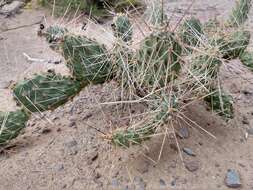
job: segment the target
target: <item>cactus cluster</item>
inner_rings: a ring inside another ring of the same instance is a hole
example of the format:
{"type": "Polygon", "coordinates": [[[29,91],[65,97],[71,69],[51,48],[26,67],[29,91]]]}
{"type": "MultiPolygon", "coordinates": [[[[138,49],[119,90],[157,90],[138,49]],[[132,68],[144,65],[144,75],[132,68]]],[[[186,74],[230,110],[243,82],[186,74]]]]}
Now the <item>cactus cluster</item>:
{"type": "Polygon", "coordinates": [[[103,45],[84,36],[72,34],[65,28],[57,26],[52,26],[48,28],[45,34],[47,41],[55,48],[61,52],[71,73],[71,77],[63,76],[53,73],[39,74],[31,78],[18,83],[13,90],[14,97],[22,107],[20,111],[5,113],[0,113],[1,128],[0,133],[0,143],[3,144],[16,137],[24,127],[30,112],[41,112],[54,109],[63,104],[73,97],[86,85],[102,83],[112,79],[118,81],[123,89],[132,93],[129,97],[134,101],[141,99],[146,108],[153,114],[148,121],[144,120],[140,126],[117,130],[110,135],[110,140],[116,145],[128,147],[132,144],[138,144],[154,135],[160,126],[172,121],[174,117],[180,115],[180,111],[187,107],[187,101],[193,99],[203,99],[212,110],[226,119],[233,118],[233,109],[231,96],[226,94],[218,82],[219,71],[223,60],[228,60],[238,58],[248,67],[252,67],[252,53],[245,51],[249,43],[250,35],[248,31],[239,28],[247,19],[251,0],[240,0],[230,17],[228,30],[224,30],[219,22],[211,22],[202,25],[200,21],[193,17],[185,20],[177,30],[169,31],[167,25],[168,21],[162,10],[159,14],[159,8],[151,9],[152,13],[150,22],[153,22],[152,32],[143,39],[137,49],[131,49],[131,45],[133,33],[131,21],[125,14],[118,14],[113,22],[112,27],[116,39],[113,49],[109,50],[103,45]],[[218,28],[210,30],[210,24],[218,28]],[[234,22],[232,18],[236,19],[236,26],[234,22]],[[191,92],[187,93],[190,88],[191,92]]]}

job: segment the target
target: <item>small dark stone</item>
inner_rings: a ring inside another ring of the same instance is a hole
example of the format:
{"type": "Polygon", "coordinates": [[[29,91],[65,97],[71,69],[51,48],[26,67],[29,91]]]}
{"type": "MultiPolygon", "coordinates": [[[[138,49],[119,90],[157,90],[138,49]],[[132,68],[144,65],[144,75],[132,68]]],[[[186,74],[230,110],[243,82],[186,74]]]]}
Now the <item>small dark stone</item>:
{"type": "Polygon", "coordinates": [[[141,177],[137,176],[135,178],[134,176],[134,181],[136,185],[136,187],[139,187],[137,188],[135,189],[141,190],[145,190],[146,188],[146,184],[141,177]]]}
{"type": "Polygon", "coordinates": [[[247,128],[247,131],[249,135],[253,135],[253,128],[249,128],[248,130],[247,128]]]}
{"type": "Polygon", "coordinates": [[[176,180],[174,178],[171,182],[171,186],[175,186],[176,184],[176,180]]]}
{"type": "Polygon", "coordinates": [[[249,122],[246,116],[243,116],[242,121],[243,124],[248,125],[249,123],[249,122]]]}
{"type": "Polygon", "coordinates": [[[252,95],[253,93],[247,90],[242,90],[242,93],[247,96],[248,95],[252,95]]]}
{"type": "Polygon", "coordinates": [[[226,175],[225,182],[228,187],[233,188],[237,188],[241,187],[241,184],[239,175],[237,171],[232,169],[229,169],[226,175]]]}
{"type": "Polygon", "coordinates": [[[185,163],[185,166],[188,171],[193,172],[198,170],[199,168],[199,162],[195,161],[193,161],[185,163]]]}
{"type": "Polygon", "coordinates": [[[71,121],[68,126],[69,127],[73,127],[77,124],[76,123],[75,121],[71,121]]]}
{"type": "Polygon", "coordinates": [[[183,148],[183,150],[187,155],[192,156],[196,156],[196,154],[189,148],[183,148]]]}
{"type": "Polygon", "coordinates": [[[76,140],[72,140],[70,141],[65,143],[65,145],[67,148],[71,148],[77,146],[77,141],[76,140]]]}
{"type": "Polygon", "coordinates": [[[90,165],[98,158],[98,153],[99,152],[96,151],[92,152],[89,154],[87,164],[90,165]]]}
{"type": "Polygon", "coordinates": [[[43,130],[42,128],[41,134],[47,134],[51,132],[52,130],[48,128],[44,128],[43,130]]]}
{"type": "Polygon", "coordinates": [[[166,184],[164,180],[162,179],[160,179],[159,182],[161,186],[166,186],[166,184]]]}
{"type": "Polygon", "coordinates": [[[92,117],[92,113],[89,113],[85,115],[82,117],[82,120],[85,120],[91,117],[92,117]]]}
{"type": "Polygon", "coordinates": [[[185,139],[189,137],[189,131],[187,127],[183,127],[179,129],[177,133],[177,134],[180,138],[185,139]]]}

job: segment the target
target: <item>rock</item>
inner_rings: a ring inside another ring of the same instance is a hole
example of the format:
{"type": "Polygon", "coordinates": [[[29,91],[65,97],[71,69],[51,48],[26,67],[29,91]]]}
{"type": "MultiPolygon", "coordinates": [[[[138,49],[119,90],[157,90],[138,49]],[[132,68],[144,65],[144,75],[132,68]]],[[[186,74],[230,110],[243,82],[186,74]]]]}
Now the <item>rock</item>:
{"type": "Polygon", "coordinates": [[[242,90],[242,93],[247,96],[248,95],[252,95],[253,93],[250,91],[246,90],[242,90]]]}
{"type": "Polygon", "coordinates": [[[69,127],[75,127],[76,126],[76,122],[75,121],[71,121],[68,126],[69,127]]]}
{"type": "Polygon", "coordinates": [[[134,183],[136,184],[136,188],[134,189],[139,190],[145,190],[146,188],[146,184],[141,177],[137,176],[135,176],[134,179],[134,183]]]}
{"type": "Polygon", "coordinates": [[[183,148],[183,150],[187,155],[192,156],[196,156],[196,154],[189,148],[183,148]]]}
{"type": "Polygon", "coordinates": [[[67,148],[71,148],[77,146],[77,141],[76,140],[72,140],[70,141],[65,143],[65,145],[67,148]]]}
{"type": "Polygon", "coordinates": [[[233,169],[229,169],[226,175],[225,182],[228,187],[233,188],[237,188],[241,187],[241,183],[239,175],[237,171],[233,169]]]}
{"type": "Polygon", "coordinates": [[[248,130],[247,128],[247,131],[249,135],[253,135],[253,128],[249,128],[248,130]]]}
{"type": "Polygon", "coordinates": [[[171,182],[171,186],[175,186],[176,184],[176,179],[173,179],[171,182]]]}
{"type": "Polygon", "coordinates": [[[162,179],[159,180],[160,186],[164,187],[162,186],[166,186],[166,184],[164,180],[162,179]]]}
{"type": "Polygon", "coordinates": [[[246,116],[243,116],[242,121],[243,124],[248,125],[249,125],[249,122],[246,116]]]}
{"type": "Polygon", "coordinates": [[[52,130],[48,128],[44,128],[43,130],[42,128],[41,134],[47,134],[51,132],[52,130]]]}
{"type": "Polygon", "coordinates": [[[185,139],[189,137],[189,131],[187,127],[183,127],[179,129],[177,133],[177,134],[181,139],[185,139]]]}
{"type": "Polygon", "coordinates": [[[54,166],[54,170],[58,171],[59,172],[63,170],[64,169],[64,165],[62,164],[58,164],[54,166]]]}
{"type": "Polygon", "coordinates": [[[13,1],[9,4],[7,4],[3,6],[0,10],[0,14],[9,15],[11,15],[17,13],[19,10],[24,4],[23,2],[19,1],[13,1]]]}
{"type": "Polygon", "coordinates": [[[185,166],[188,171],[193,172],[198,170],[199,168],[199,162],[195,161],[191,161],[186,163],[185,162],[185,166]]]}
{"type": "Polygon", "coordinates": [[[118,187],[119,185],[119,183],[117,179],[115,178],[113,178],[112,181],[112,186],[114,187],[118,187]]]}
{"type": "Polygon", "coordinates": [[[87,164],[90,165],[98,158],[98,152],[96,151],[89,153],[88,157],[87,160],[88,158],[87,164]]]}
{"type": "Polygon", "coordinates": [[[85,120],[91,117],[92,117],[92,113],[89,113],[85,114],[82,118],[82,120],[85,120]]]}

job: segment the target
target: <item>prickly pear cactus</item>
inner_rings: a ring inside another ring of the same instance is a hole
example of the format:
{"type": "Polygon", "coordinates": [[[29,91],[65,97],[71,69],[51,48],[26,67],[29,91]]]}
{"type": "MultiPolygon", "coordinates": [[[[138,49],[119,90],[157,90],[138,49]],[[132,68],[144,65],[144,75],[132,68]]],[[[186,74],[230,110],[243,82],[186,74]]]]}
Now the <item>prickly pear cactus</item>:
{"type": "Polygon", "coordinates": [[[139,51],[138,58],[139,63],[136,72],[137,72],[136,76],[143,77],[141,73],[137,73],[145,71],[145,79],[144,79],[149,86],[158,82],[161,86],[165,82],[175,78],[177,73],[179,72],[181,67],[179,62],[179,58],[181,54],[182,50],[174,35],[175,34],[162,32],[160,33],[154,33],[144,39],[142,43],[139,51]]]}
{"type": "Polygon", "coordinates": [[[4,145],[7,143],[11,140],[17,137],[20,133],[22,129],[24,129],[29,118],[29,116],[26,112],[22,110],[17,110],[19,111],[11,112],[0,112],[0,145],[4,145]]]}
{"type": "Polygon", "coordinates": [[[232,97],[229,95],[228,95],[222,91],[215,90],[217,91],[213,91],[212,94],[211,94],[204,99],[209,105],[212,109],[214,111],[219,115],[225,117],[226,119],[230,119],[233,118],[233,107],[232,102],[233,104],[232,97]]]}
{"type": "Polygon", "coordinates": [[[248,68],[252,71],[253,71],[253,53],[251,52],[245,51],[245,52],[241,54],[239,58],[240,58],[241,62],[248,68]]]}
{"type": "Polygon", "coordinates": [[[250,33],[251,32],[247,31],[240,30],[226,36],[222,39],[220,39],[219,48],[223,58],[228,59],[234,59],[240,56],[240,54],[242,54],[247,47],[249,43],[250,39],[250,33]]]}
{"type": "Polygon", "coordinates": [[[112,66],[109,55],[104,45],[98,43],[83,36],[66,35],[62,44],[63,54],[67,62],[67,66],[70,70],[74,78],[79,81],[90,82],[94,84],[106,82],[105,81],[111,76],[112,66]]]}
{"type": "Polygon", "coordinates": [[[159,27],[165,25],[168,19],[167,15],[164,12],[163,8],[161,4],[154,1],[154,2],[150,4],[147,8],[147,9],[144,14],[145,19],[147,22],[148,23],[155,27],[159,27]]]}
{"type": "Polygon", "coordinates": [[[111,26],[114,32],[114,36],[117,38],[121,39],[125,42],[128,42],[132,40],[133,31],[131,23],[127,15],[125,14],[118,14],[114,19],[114,20],[111,26]]]}
{"type": "Polygon", "coordinates": [[[182,40],[185,45],[189,46],[187,49],[191,50],[191,47],[195,47],[196,46],[200,43],[202,35],[204,34],[200,20],[193,17],[192,17],[189,19],[185,20],[185,21],[181,27],[180,34],[180,36],[182,40]]]}
{"type": "Polygon", "coordinates": [[[248,16],[250,9],[252,5],[252,0],[237,0],[235,8],[233,10],[231,15],[230,16],[229,22],[228,22],[231,26],[238,27],[245,23],[245,22],[248,18],[248,16]]]}
{"type": "Polygon", "coordinates": [[[68,77],[62,76],[58,74],[50,73],[43,75],[38,75],[31,79],[22,81],[16,85],[13,91],[14,97],[20,105],[31,112],[36,112],[50,110],[54,109],[68,101],[72,97],[76,95],[81,89],[83,84],[68,77]]]}
{"type": "Polygon", "coordinates": [[[45,34],[47,42],[51,44],[49,45],[53,45],[55,43],[59,42],[59,41],[63,40],[65,34],[69,32],[68,31],[66,28],[58,26],[59,25],[53,25],[55,26],[51,26],[46,30],[45,34]]]}

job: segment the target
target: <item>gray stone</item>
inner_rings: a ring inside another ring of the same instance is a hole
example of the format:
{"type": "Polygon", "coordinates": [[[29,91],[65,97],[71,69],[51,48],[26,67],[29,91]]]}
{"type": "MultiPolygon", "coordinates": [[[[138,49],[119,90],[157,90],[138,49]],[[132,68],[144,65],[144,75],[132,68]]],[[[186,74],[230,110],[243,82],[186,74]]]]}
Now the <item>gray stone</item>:
{"type": "Polygon", "coordinates": [[[188,171],[193,172],[198,170],[199,168],[199,162],[195,161],[193,161],[185,163],[185,166],[188,171]]]}
{"type": "Polygon", "coordinates": [[[233,188],[237,188],[241,187],[241,183],[240,179],[239,174],[236,170],[232,169],[229,169],[226,175],[225,182],[228,187],[233,188]]]}
{"type": "Polygon", "coordinates": [[[54,169],[59,172],[63,170],[64,169],[64,165],[62,164],[58,164],[54,166],[54,169]]]}
{"type": "Polygon", "coordinates": [[[146,184],[141,177],[137,176],[135,176],[134,179],[134,181],[136,185],[136,190],[145,190],[146,188],[146,184]]]}
{"type": "Polygon", "coordinates": [[[9,15],[17,13],[19,10],[24,4],[23,2],[19,1],[13,1],[9,4],[7,4],[3,6],[0,10],[0,14],[9,15]]]}
{"type": "Polygon", "coordinates": [[[196,156],[196,154],[189,148],[183,148],[183,150],[187,155],[192,156],[196,156]]]}
{"type": "Polygon", "coordinates": [[[246,116],[243,116],[242,121],[243,124],[248,125],[249,125],[249,122],[246,116]]]}
{"type": "Polygon", "coordinates": [[[249,135],[253,135],[253,128],[249,128],[248,130],[247,128],[247,131],[249,135]]]}
{"type": "Polygon", "coordinates": [[[159,180],[160,186],[166,186],[166,184],[164,180],[162,179],[159,180]]]}
{"type": "Polygon", "coordinates": [[[119,185],[119,183],[117,179],[115,178],[113,178],[112,181],[112,186],[114,187],[118,187],[119,185]]]}
{"type": "Polygon", "coordinates": [[[77,146],[77,141],[76,140],[72,140],[70,141],[65,143],[65,145],[67,148],[71,148],[77,146]]]}
{"type": "Polygon", "coordinates": [[[94,151],[90,153],[89,154],[87,160],[88,158],[87,163],[89,165],[91,165],[98,157],[98,152],[96,151],[94,151]]]}
{"type": "Polygon", "coordinates": [[[183,127],[179,129],[177,133],[177,134],[180,138],[185,139],[189,137],[189,131],[187,127],[183,127]]]}
{"type": "Polygon", "coordinates": [[[71,121],[68,126],[69,127],[75,127],[76,126],[76,122],[75,121],[71,121]]]}

